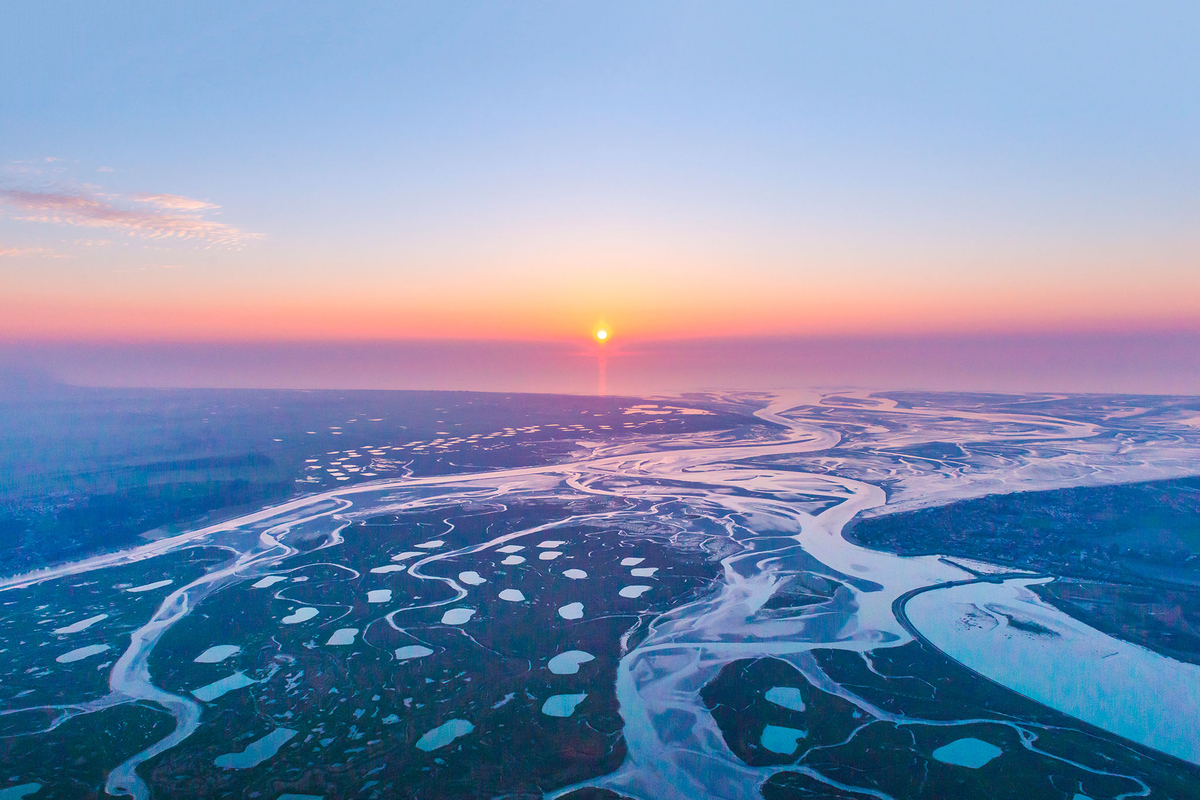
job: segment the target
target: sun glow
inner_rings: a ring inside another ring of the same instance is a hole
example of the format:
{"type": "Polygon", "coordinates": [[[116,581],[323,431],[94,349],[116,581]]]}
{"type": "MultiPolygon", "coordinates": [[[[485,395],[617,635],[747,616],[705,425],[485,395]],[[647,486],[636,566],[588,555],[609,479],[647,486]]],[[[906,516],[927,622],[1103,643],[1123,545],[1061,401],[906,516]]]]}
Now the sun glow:
{"type": "Polygon", "coordinates": [[[595,332],[595,337],[598,341],[603,342],[607,340],[609,335],[608,331],[604,329],[600,329],[595,332]]]}

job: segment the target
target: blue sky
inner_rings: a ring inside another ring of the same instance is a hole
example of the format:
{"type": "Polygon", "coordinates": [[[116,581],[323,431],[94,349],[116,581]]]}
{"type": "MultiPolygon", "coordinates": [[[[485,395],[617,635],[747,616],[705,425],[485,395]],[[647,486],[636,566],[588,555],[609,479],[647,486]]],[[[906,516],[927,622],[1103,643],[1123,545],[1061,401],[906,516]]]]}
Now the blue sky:
{"type": "Polygon", "coordinates": [[[253,306],[286,335],[351,336],[559,336],[602,317],[637,335],[1082,326],[1183,325],[1200,294],[1196,216],[1200,208],[1200,7],[1193,3],[449,3],[8,4],[0,34],[0,190],[7,190],[0,237],[0,305],[32,309],[0,335],[254,338],[264,331],[238,321],[253,306]],[[33,207],[30,193],[76,198],[65,212],[33,207]],[[361,325],[338,322],[357,308],[361,325]]]}

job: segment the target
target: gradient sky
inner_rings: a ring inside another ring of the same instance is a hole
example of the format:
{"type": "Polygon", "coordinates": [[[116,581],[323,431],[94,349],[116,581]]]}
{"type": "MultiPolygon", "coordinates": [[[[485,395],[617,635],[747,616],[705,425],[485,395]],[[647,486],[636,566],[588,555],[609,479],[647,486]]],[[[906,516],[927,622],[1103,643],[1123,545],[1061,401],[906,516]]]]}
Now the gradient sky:
{"type": "Polygon", "coordinates": [[[870,3],[452,2],[421,3],[4,3],[0,45],[0,339],[200,340],[586,337],[601,318],[630,340],[658,337],[1197,329],[1200,292],[1200,4],[1189,2],[870,3]]]}

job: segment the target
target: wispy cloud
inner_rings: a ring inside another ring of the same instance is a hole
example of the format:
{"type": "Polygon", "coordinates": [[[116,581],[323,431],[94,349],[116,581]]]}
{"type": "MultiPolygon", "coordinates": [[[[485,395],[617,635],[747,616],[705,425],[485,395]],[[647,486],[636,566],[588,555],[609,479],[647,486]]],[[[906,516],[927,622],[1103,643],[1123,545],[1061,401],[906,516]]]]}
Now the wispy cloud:
{"type": "Polygon", "coordinates": [[[163,194],[139,194],[127,198],[83,190],[41,190],[0,188],[0,205],[5,205],[19,213],[18,219],[121,231],[129,235],[155,239],[170,238],[201,241],[211,244],[236,247],[261,236],[224,223],[204,218],[200,213],[217,209],[214,204],[177,195],[163,194]]]}
{"type": "Polygon", "coordinates": [[[199,211],[216,209],[220,207],[208,202],[172,194],[138,194],[130,196],[133,201],[150,204],[162,209],[189,211],[199,211]]]}
{"type": "Polygon", "coordinates": [[[8,248],[0,247],[0,258],[39,255],[54,258],[65,258],[69,256],[56,253],[48,248],[38,247],[8,248]]]}

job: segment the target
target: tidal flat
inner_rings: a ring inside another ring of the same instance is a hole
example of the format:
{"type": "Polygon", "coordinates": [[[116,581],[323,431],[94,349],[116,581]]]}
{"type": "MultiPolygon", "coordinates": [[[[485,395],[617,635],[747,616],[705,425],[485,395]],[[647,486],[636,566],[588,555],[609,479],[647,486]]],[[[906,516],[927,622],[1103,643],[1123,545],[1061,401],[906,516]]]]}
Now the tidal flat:
{"type": "MultiPolygon", "coordinates": [[[[1181,705],[1147,695],[1134,711],[1114,707],[1099,717],[1027,685],[1041,652],[1092,676],[1090,685],[1130,689],[1107,654],[1139,646],[1088,606],[1082,589],[1043,595],[1061,579],[1124,587],[1121,597],[1189,591],[1183,581],[1164,589],[1146,559],[1115,577],[1052,571],[1066,557],[1052,546],[1042,560],[1013,561],[987,548],[1021,526],[1019,516],[1001,521],[973,549],[950,537],[940,549],[914,522],[1008,492],[1112,491],[1160,480],[1184,487],[1200,456],[1193,399],[888,394],[731,395],[670,402],[610,399],[596,424],[524,418],[463,436],[471,415],[462,397],[427,441],[405,431],[306,456],[298,464],[337,464],[334,479],[219,521],[0,580],[0,648],[11,661],[0,722],[0,753],[10,794],[37,785],[30,797],[129,795],[181,799],[207,795],[412,798],[519,796],[660,798],[682,794],[739,798],[999,796],[1198,797],[1200,755],[1169,743],[1190,739],[1181,705]],[[519,465],[464,463],[427,472],[363,467],[401,450],[500,446],[524,449],[519,465]],[[1185,731],[1174,739],[1143,735],[1155,731],[1185,731]]],[[[1157,677],[1195,666],[1163,650],[1157,677]]]]}

